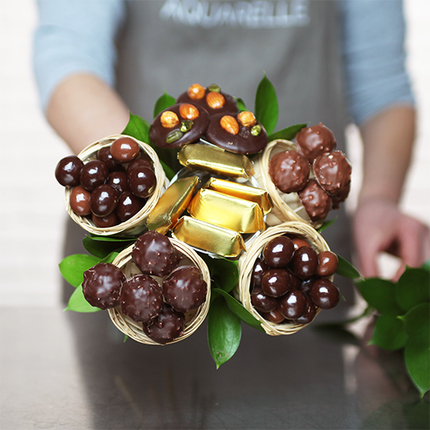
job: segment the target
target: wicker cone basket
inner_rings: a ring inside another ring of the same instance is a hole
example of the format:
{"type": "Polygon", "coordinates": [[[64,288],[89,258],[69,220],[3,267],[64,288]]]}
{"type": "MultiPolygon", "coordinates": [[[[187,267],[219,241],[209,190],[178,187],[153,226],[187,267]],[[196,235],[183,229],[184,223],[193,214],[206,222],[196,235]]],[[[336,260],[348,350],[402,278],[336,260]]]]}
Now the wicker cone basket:
{"type": "Polygon", "coordinates": [[[273,226],[286,221],[298,221],[305,222],[315,227],[319,227],[321,223],[312,223],[306,211],[299,198],[298,194],[294,192],[290,193],[284,193],[279,190],[272,181],[269,172],[269,164],[271,157],[277,153],[290,150],[297,150],[297,146],[293,142],[285,140],[280,139],[269,142],[265,149],[254,161],[255,177],[259,184],[268,191],[273,203],[272,211],[268,214],[266,222],[268,226],[273,226]]]}
{"type": "MultiPolygon", "coordinates": [[[[155,191],[148,199],[144,207],[135,215],[126,221],[112,227],[104,228],[96,227],[90,219],[85,217],[80,216],[74,213],[70,206],[70,198],[71,188],[66,186],[65,193],[66,209],[73,221],[74,221],[84,229],[89,232],[98,235],[105,236],[121,234],[126,235],[139,235],[145,228],[145,221],[149,214],[157,203],[161,195],[169,185],[169,181],[166,177],[157,155],[150,145],[133,138],[132,139],[138,143],[140,147],[152,160],[157,181],[155,191]]],[[[118,138],[123,135],[112,135],[93,143],[84,149],[78,156],[84,163],[96,159],[96,155],[99,150],[104,147],[109,146],[118,138]]]]}
{"type": "MultiPolygon", "coordinates": [[[[198,308],[186,314],[185,323],[185,329],[183,334],[167,344],[175,343],[185,339],[194,333],[203,322],[208,314],[210,302],[211,290],[211,283],[209,270],[206,264],[190,246],[174,238],[169,238],[174,247],[193,264],[201,270],[203,278],[207,285],[207,294],[205,302],[198,308]]],[[[143,331],[141,323],[137,323],[127,316],[122,314],[120,307],[116,307],[108,310],[109,315],[114,325],[123,333],[138,342],[151,345],[162,345],[149,338],[143,331]]],[[[133,276],[141,273],[137,266],[133,263],[131,254],[134,244],[120,252],[113,262],[113,264],[122,269],[127,279],[133,276]]]]}
{"type": "MultiPolygon", "coordinates": [[[[280,324],[275,324],[263,318],[255,309],[251,303],[250,286],[252,273],[255,262],[268,242],[276,237],[286,234],[290,234],[300,236],[307,240],[318,253],[323,251],[330,250],[328,245],[324,239],[314,228],[303,222],[289,221],[274,227],[270,227],[257,238],[249,248],[247,252],[243,254],[239,260],[239,281],[234,292],[235,296],[252,315],[261,322],[263,328],[267,334],[272,336],[293,334],[309,324],[299,325],[285,322],[280,324]]],[[[318,314],[321,309],[317,309],[318,314]]]]}

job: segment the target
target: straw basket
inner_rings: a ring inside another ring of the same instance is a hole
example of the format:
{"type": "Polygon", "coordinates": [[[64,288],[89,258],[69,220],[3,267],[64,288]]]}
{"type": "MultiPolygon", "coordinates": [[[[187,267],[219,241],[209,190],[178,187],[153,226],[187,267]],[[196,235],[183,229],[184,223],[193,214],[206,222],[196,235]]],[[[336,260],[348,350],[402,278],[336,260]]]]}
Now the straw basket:
{"type": "MultiPolygon", "coordinates": [[[[328,245],[321,235],[315,229],[303,222],[289,221],[274,227],[270,227],[257,238],[249,248],[247,252],[243,254],[239,260],[239,281],[234,292],[235,296],[254,317],[260,321],[263,328],[267,334],[272,336],[293,334],[307,325],[297,325],[293,323],[284,322],[279,324],[273,323],[263,318],[254,308],[251,303],[250,286],[253,269],[256,260],[260,255],[263,249],[268,242],[276,237],[288,234],[297,236],[307,240],[310,244],[318,253],[323,251],[330,250],[328,245]]],[[[318,314],[321,309],[317,309],[318,314]]]]}
{"type": "Polygon", "coordinates": [[[297,193],[283,193],[274,184],[269,174],[269,163],[271,158],[277,153],[292,150],[298,151],[296,145],[290,141],[280,139],[269,142],[264,151],[254,161],[255,177],[261,186],[267,190],[273,202],[273,210],[268,214],[266,222],[268,226],[273,226],[286,221],[298,221],[305,222],[317,228],[322,224],[322,222],[314,223],[311,221],[297,193]]]}
{"type": "MultiPolygon", "coordinates": [[[[189,312],[185,316],[185,329],[183,334],[168,344],[175,343],[185,339],[195,332],[203,322],[207,315],[209,310],[211,291],[211,283],[209,270],[206,264],[189,245],[170,237],[170,240],[175,249],[181,253],[186,264],[193,264],[201,270],[203,278],[207,285],[207,294],[205,302],[198,308],[189,312]]],[[[109,315],[114,325],[123,333],[136,341],[144,344],[157,345],[161,345],[148,337],[143,331],[141,323],[137,323],[127,316],[123,315],[119,306],[108,310],[109,315]]],[[[141,273],[137,266],[133,263],[131,254],[134,244],[119,253],[113,262],[113,264],[122,269],[127,279],[133,276],[141,273]]]]}
{"type": "MultiPolygon", "coordinates": [[[[126,235],[138,235],[146,228],[145,221],[151,211],[155,206],[161,195],[168,186],[169,182],[165,175],[156,153],[151,146],[145,143],[130,137],[138,143],[140,147],[152,160],[157,181],[155,191],[148,199],[144,207],[135,215],[126,221],[114,226],[106,228],[100,228],[95,226],[89,218],[80,216],[73,212],[70,206],[70,200],[71,188],[66,186],[65,193],[66,209],[73,221],[74,221],[84,229],[89,232],[98,235],[105,236],[121,234],[126,235]]],[[[93,143],[80,152],[78,156],[84,163],[96,159],[96,155],[99,150],[104,147],[109,146],[122,135],[112,135],[93,143]]]]}

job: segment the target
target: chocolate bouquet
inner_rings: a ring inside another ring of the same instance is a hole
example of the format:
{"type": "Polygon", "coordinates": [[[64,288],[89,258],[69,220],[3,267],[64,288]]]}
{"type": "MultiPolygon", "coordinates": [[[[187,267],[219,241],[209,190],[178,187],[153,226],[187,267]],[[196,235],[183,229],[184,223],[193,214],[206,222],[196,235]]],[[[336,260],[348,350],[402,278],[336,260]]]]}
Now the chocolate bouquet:
{"type": "Polygon", "coordinates": [[[141,343],[163,345],[179,341],[191,335],[209,315],[208,338],[212,355],[219,367],[235,353],[234,340],[222,338],[219,333],[238,333],[242,321],[270,335],[292,334],[310,324],[321,310],[331,309],[338,304],[341,294],[334,282],[334,273],[355,278],[359,274],[346,260],[332,252],[320,232],[334,221],[325,221],[331,209],[336,209],[348,196],[351,178],[351,166],[344,154],[336,148],[336,140],[330,129],[322,124],[298,124],[274,132],[279,114],[276,93],[270,81],[264,76],[257,89],[254,112],[248,110],[242,100],[223,92],[219,86],[194,84],[176,98],[165,94],[156,101],[152,124],[137,115],[130,115],[130,121],[121,135],[107,137],[90,145],[77,156],[66,157],[57,164],[56,178],[65,188],[66,206],[71,218],[89,233],[83,242],[90,255],[69,255],[59,264],[62,275],[76,288],[67,309],[84,312],[107,310],[114,325],[127,336],[141,343]]]}

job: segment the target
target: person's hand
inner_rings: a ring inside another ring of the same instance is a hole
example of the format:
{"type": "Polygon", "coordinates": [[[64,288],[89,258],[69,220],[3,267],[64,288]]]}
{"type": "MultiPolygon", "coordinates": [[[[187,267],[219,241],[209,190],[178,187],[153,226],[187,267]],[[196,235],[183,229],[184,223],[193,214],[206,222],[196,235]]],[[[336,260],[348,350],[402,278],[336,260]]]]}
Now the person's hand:
{"type": "Polygon", "coordinates": [[[429,228],[420,221],[402,213],[396,204],[386,199],[373,198],[369,200],[359,203],[354,218],[353,228],[359,268],[363,277],[375,277],[380,276],[377,261],[378,255],[384,251],[400,258],[401,264],[393,280],[398,280],[407,265],[411,267],[420,267],[430,256],[430,237],[429,228]]]}

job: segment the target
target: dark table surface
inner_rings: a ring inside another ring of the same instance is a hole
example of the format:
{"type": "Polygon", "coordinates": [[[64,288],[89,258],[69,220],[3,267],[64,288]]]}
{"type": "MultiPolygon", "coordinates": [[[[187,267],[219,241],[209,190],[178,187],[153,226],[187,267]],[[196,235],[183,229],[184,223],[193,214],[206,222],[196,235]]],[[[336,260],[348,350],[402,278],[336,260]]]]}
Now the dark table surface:
{"type": "Polygon", "coordinates": [[[163,347],[145,345],[129,340],[124,343],[122,334],[113,326],[106,312],[83,314],[64,312],[59,308],[1,308],[1,429],[234,429],[391,429],[428,428],[428,394],[422,401],[406,375],[401,354],[368,347],[348,333],[324,331],[312,325],[291,336],[270,337],[244,325],[240,347],[234,357],[217,370],[208,349],[204,324],[189,338],[176,344],[163,347]]]}

